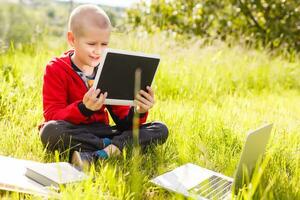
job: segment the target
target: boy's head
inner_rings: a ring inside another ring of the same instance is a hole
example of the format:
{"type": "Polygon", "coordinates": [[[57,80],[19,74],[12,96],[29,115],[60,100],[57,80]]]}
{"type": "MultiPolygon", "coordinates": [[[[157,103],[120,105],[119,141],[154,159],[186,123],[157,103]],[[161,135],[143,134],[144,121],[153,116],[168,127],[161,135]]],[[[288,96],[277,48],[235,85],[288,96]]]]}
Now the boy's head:
{"type": "Polygon", "coordinates": [[[111,24],[109,19],[106,13],[100,8],[94,5],[81,5],[74,9],[71,14],[69,20],[69,28],[67,36],[69,44],[74,48],[74,53],[72,57],[73,62],[79,67],[89,66],[94,67],[98,65],[100,61],[100,56],[102,52],[107,46],[109,42],[110,35],[111,29],[111,24]]]}

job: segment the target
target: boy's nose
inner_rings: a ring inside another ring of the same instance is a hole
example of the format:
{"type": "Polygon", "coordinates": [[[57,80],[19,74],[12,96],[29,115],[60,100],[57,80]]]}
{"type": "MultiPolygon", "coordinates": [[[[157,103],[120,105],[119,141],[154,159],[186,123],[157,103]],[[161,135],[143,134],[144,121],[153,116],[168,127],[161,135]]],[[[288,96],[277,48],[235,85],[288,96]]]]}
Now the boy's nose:
{"type": "Polygon", "coordinates": [[[101,55],[102,54],[102,50],[101,49],[97,49],[96,51],[95,49],[93,53],[96,55],[101,55]]]}
{"type": "Polygon", "coordinates": [[[101,55],[104,49],[103,47],[99,47],[95,49],[94,52],[96,55],[101,55]]]}
{"type": "Polygon", "coordinates": [[[95,52],[96,55],[101,55],[106,48],[107,47],[100,47],[102,48],[97,48],[97,50],[95,52]]]}

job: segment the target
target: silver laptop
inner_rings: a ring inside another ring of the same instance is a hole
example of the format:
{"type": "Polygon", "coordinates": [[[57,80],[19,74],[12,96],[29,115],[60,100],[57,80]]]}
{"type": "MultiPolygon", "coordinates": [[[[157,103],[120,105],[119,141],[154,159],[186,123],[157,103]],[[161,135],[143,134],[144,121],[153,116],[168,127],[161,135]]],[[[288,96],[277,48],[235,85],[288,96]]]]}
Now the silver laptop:
{"type": "Polygon", "coordinates": [[[251,175],[256,165],[257,161],[261,158],[265,151],[270,135],[272,127],[272,124],[268,124],[249,132],[242,152],[238,166],[236,170],[234,179],[213,171],[201,167],[190,163],[186,164],[159,176],[151,180],[151,182],[168,190],[183,194],[184,196],[191,197],[198,199],[227,199],[231,197],[232,191],[237,192],[243,185],[244,179],[247,174],[251,175]]]}

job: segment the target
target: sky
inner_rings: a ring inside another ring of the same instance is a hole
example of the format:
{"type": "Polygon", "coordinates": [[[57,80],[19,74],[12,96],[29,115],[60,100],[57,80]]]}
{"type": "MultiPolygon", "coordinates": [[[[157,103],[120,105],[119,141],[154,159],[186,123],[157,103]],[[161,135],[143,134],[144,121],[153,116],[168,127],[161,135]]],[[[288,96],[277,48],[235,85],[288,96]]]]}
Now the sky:
{"type": "MultiPolygon", "coordinates": [[[[133,4],[137,2],[139,2],[142,0],[73,0],[74,2],[79,3],[97,3],[103,5],[111,6],[116,7],[129,7],[133,4]]],[[[68,0],[59,0],[62,1],[70,1],[68,0]]],[[[147,0],[148,2],[151,0],[147,0]]]]}

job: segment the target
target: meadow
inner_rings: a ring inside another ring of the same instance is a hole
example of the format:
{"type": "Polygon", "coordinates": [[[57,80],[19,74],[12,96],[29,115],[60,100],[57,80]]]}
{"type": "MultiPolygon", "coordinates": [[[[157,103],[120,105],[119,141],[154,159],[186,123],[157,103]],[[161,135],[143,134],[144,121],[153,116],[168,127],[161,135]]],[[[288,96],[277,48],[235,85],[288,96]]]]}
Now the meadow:
{"type": "MultiPolygon", "coordinates": [[[[62,199],[184,199],[179,195],[166,191],[149,183],[151,178],[189,162],[232,176],[238,161],[248,131],[270,122],[274,124],[271,138],[265,156],[265,161],[251,181],[251,187],[242,190],[237,199],[300,199],[300,74],[300,60],[297,58],[292,62],[280,56],[272,56],[267,50],[256,50],[244,45],[234,45],[230,47],[224,43],[217,41],[204,45],[200,38],[179,42],[163,34],[151,35],[141,33],[113,34],[110,47],[160,54],[162,60],[153,86],[156,93],[156,104],[149,116],[148,121],[157,120],[165,122],[169,128],[169,138],[165,144],[157,147],[150,148],[146,153],[137,155],[132,153],[131,149],[124,150],[123,156],[96,163],[89,172],[95,179],[62,188],[62,199]]],[[[43,121],[41,93],[44,68],[47,62],[54,56],[61,55],[67,47],[62,38],[41,42],[36,45],[19,48],[11,46],[9,50],[0,54],[0,155],[45,162],[53,162],[59,159],[57,155],[51,155],[44,150],[39,138],[37,126],[43,121]]],[[[40,197],[0,191],[0,199],[39,199],[40,197]]],[[[60,160],[67,161],[63,156],[60,160]]]]}

